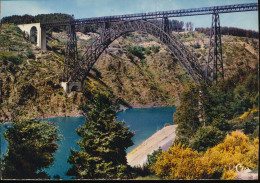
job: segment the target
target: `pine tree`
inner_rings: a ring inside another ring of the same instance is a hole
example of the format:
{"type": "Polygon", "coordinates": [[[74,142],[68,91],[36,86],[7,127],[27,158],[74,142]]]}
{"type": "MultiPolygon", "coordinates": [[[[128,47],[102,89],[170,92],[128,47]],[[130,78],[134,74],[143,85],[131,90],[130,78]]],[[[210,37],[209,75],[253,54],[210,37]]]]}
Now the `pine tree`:
{"type": "Polygon", "coordinates": [[[48,122],[40,122],[34,119],[27,119],[19,121],[18,120],[13,122],[13,126],[8,128],[4,134],[4,136],[8,143],[8,150],[7,154],[3,156],[3,179],[29,179],[46,178],[50,178],[46,173],[40,170],[48,167],[54,163],[54,158],[53,154],[57,151],[58,146],[56,142],[59,140],[57,132],[58,128],[52,124],[48,122]]]}
{"type": "Polygon", "coordinates": [[[191,85],[192,86],[186,88],[184,92],[182,94],[180,100],[180,105],[177,109],[175,114],[174,115],[174,124],[178,124],[177,131],[177,135],[179,139],[179,142],[181,142],[187,145],[189,144],[188,140],[189,142],[190,137],[194,136],[194,135],[199,127],[200,126],[201,126],[199,119],[199,107],[198,102],[199,94],[198,87],[191,85]]]}
{"type": "Polygon", "coordinates": [[[87,115],[85,124],[81,127],[76,130],[77,133],[82,139],[76,143],[81,147],[81,151],[71,150],[71,154],[68,161],[72,166],[67,173],[67,175],[74,176],[78,179],[104,179],[123,178],[127,178],[127,172],[128,168],[126,158],[126,154],[125,149],[134,144],[131,139],[135,133],[129,131],[128,127],[124,127],[124,122],[116,122],[116,112],[111,100],[104,94],[98,93],[96,97],[92,98],[90,104],[84,105],[83,110],[87,115]]]}

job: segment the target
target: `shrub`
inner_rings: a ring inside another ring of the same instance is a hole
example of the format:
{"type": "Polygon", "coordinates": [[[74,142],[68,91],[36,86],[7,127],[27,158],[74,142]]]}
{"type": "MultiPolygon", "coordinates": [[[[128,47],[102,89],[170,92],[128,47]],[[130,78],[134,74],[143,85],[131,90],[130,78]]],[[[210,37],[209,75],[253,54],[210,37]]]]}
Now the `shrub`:
{"type": "Polygon", "coordinates": [[[150,49],[152,49],[148,47],[144,49],[146,50],[143,52],[147,55],[150,55],[151,53],[150,49]]]}
{"type": "MultiPolygon", "coordinates": [[[[232,135],[227,135],[223,143],[221,143],[216,146],[212,148],[207,150],[205,154],[201,159],[201,163],[202,167],[201,171],[204,177],[209,178],[220,178],[215,176],[218,172],[222,172],[230,173],[229,170],[235,170],[236,165],[240,164],[246,168],[256,169],[258,166],[258,154],[259,140],[257,139],[255,140],[254,145],[250,144],[249,138],[244,134],[238,131],[235,131],[230,134],[232,135]]],[[[224,178],[227,176],[223,174],[224,178]]]]}
{"type": "Polygon", "coordinates": [[[213,119],[212,126],[216,127],[217,128],[222,131],[227,131],[231,130],[231,126],[225,119],[220,117],[221,118],[217,118],[213,119]]]}
{"type": "Polygon", "coordinates": [[[132,47],[128,46],[126,49],[127,51],[137,57],[142,60],[143,59],[145,58],[143,52],[144,51],[145,51],[144,47],[137,46],[139,47],[136,46],[132,47]]]}
{"type": "Polygon", "coordinates": [[[10,52],[0,52],[0,59],[4,61],[4,63],[9,62],[10,62],[16,65],[20,65],[24,60],[24,57],[20,54],[14,54],[10,52]]]}
{"type": "Polygon", "coordinates": [[[234,170],[227,170],[229,171],[224,170],[224,172],[222,178],[226,180],[232,180],[237,176],[237,172],[236,174],[234,170]]]}
{"type": "Polygon", "coordinates": [[[26,56],[30,59],[35,59],[35,57],[34,53],[30,50],[26,53],[26,56]]]}
{"type": "Polygon", "coordinates": [[[259,123],[256,119],[252,119],[252,120],[245,122],[244,126],[243,124],[244,133],[247,134],[253,133],[256,128],[259,124],[259,123]]]}
{"type": "Polygon", "coordinates": [[[159,149],[154,151],[153,152],[153,153],[148,155],[147,158],[148,164],[147,162],[148,168],[152,171],[154,170],[152,168],[155,163],[160,155],[162,154],[162,150],[160,146],[159,149]]]}
{"type": "Polygon", "coordinates": [[[252,134],[251,138],[252,137],[255,138],[259,137],[259,127],[258,125],[252,134]]]}
{"type": "Polygon", "coordinates": [[[196,168],[199,163],[199,153],[189,148],[185,148],[184,146],[179,143],[180,144],[174,144],[169,150],[169,152],[162,152],[162,155],[158,157],[158,159],[155,164],[153,168],[157,175],[159,175],[166,179],[190,179],[199,178],[199,176],[198,172],[196,168]]]}
{"type": "Polygon", "coordinates": [[[215,127],[209,126],[205,127],[201,127],[196,133],[194,138],[191,143],[191,147],[196,150],[199,151],[205,151],[208,149],[206,148],[212,147],[220,143],[224,138],[225,137],[223,132],[222,132],[215,127]]]}
{"type": "Polygon", "coordinates": [[[57,93],[61,96],[63,95],[63,92],[61,91],[57,93]]]}
{"type": "Polygon", "coordinates": [[[154,44],[151,48],[151,49],[154,53],[158,53],[160,49],[160,47],[158,46],[154,46],[154,44]]]}
{"type": "Polygon", "coordinates": [[[175,143],[169,150],[169,152],[162,152],[162,155],[158,157],[156,162],[153,167],[153,169],[157,175],[167,179],[211,179],[213,178],[234,179],[236,175],[235,171],[238,164],[239,164],[244,168],[249,168],[254,170],[258,168],[259,150],[259,139],[254,139],[254,143],[251,144],[248,137],[244,134],[238,131],[235,131],[230,134],[232,135],[227,135],[223,142],[214,147],[209,149],[204,153],[199,153],[196,151],[189,148],[185,148],[184,145],[178,144],[175,143]]]}

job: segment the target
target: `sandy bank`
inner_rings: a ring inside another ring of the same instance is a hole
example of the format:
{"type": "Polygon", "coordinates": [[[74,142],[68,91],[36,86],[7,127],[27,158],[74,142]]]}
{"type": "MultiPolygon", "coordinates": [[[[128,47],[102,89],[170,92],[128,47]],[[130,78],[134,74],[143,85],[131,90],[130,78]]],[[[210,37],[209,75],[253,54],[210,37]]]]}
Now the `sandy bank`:
{"type": "Polygon", "coordinates": [[[153,151],[158,149],[160,146],[165,152],[171,146],[176,137],[176,133],[175,133],[177,125],[169,125],[171,126],[167,126],[162,129],[158,131],[150,137],[135,149],[131,152],[127,154],[127,161],[130,166],[141,166],[141,167],[146,163],[147,159],[147,155],[152,153],[153,151]]]}

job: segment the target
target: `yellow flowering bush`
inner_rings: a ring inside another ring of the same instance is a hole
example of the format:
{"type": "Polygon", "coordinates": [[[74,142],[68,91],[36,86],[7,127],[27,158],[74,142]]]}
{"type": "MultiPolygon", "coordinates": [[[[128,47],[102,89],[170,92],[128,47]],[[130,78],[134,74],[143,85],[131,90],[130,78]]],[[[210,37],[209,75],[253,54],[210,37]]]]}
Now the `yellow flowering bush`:
{"type": "Polygon", "coordinates": [[[236,177],[237,177],[238,174],[232,169],[233,170],[227,170],[229,171],[224,170],[222,178],[226,180],[232,180],[236,177]]]}
{"type": "MultiPolygon", "coordinates": [[[[227,135],[223,143],[221,143],[216,146],[212,148],[207,150],[203,157],[201,159],[202,164],[204,168],[202,173],[208,178],[212,178],[216,172],[223,170],[225,175],[231,174],[231,171],[235,170],[236,165],[240,164],[244,167],[253,169],[257,168],[258,164],[258,157],[254,155],[259,152],[256,148],[258,143],[256,139],[255,146],[251,144],[248,137],[240,131],[235,131],[230,134],[232,135],[227,135]]],[[[226,176],[221,176],[224,178],[226,176]]]]}
{"type": "Polygon", "coordinates": [[[253,170],[258,168],[259,156],[259,139],[257,138],[255,139],[254,140],[253,146],[252,144],[250,147],[250,152],[249,150],[244,158],[244,162],[243,160],[242,166],[252,169],[253,169],[253,170]]]}
{"type": "Polygon", "coordinates": [[[200,154],[196,151],[194,151],[190,148],[186,148],[182,145],[180,143],[178,144],[174,144],[169,150],[169,152],[163,152],[161,156],[158,159],[153,167],[153,168],[157,175],[161,175],[163,177],[167,179],[193,179],[198,178],[197,169],[196,171],[196,166],[199,162],[200,154]]]}
{"type": "Polygon", "coordinates": [[[240,116],[237,118],[242,120],[246,119],[248,119],[246,118],[251,116],[251,118],[254,114],[259,112],[258,108],[256,107],[252,108],[254,109],[250,109],[249,107],[248,111],[245,112],[240,116]]]}
{"type": "Polygon", "coordinates": [[[161,156],[157,160],[154,167],[156,174],[168,179],[187,179],[218,178],[222,177],[222,179],[233,179],[237,176],[236,171],[236,167],[239,163],[243,168],[258,169],[258,161],[259,157],[258,153],[259,145],[259,139],[255,139],[253,144],[251,144],[248,137],[243,133],[238,131],[234,131],[229,135],[227,135],[223,142],[214,147],[207,150],[204,154],[200,154],[196,151],[189,148],[185,148],[179,144],[171,147],[169,152],[163,152],[161,156]]]}

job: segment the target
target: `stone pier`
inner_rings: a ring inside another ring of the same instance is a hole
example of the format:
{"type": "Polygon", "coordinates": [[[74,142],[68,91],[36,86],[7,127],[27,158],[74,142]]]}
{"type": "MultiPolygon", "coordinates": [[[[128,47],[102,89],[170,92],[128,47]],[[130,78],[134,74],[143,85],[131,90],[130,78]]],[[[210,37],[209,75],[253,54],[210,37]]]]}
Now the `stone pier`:
{"type": "Polygon", "coordinates": [[[37,47],[39,47],[41,50],[46,51],[46,32],[45,28],[42,28],[40,24],[41,23],[33,23],[31,24],[19,24],[18,27],[29,36],[29,40],[36,43],[37,47]],[[37,34],[37,35],[34,34],[38,33],[37,34]]]}
{"type": "Polygon", "coordinates": [[[69,93],[73,91],[82,91],[82,83],[80,82],[61,82],[61,85],[66,93],[69,93]]]}

